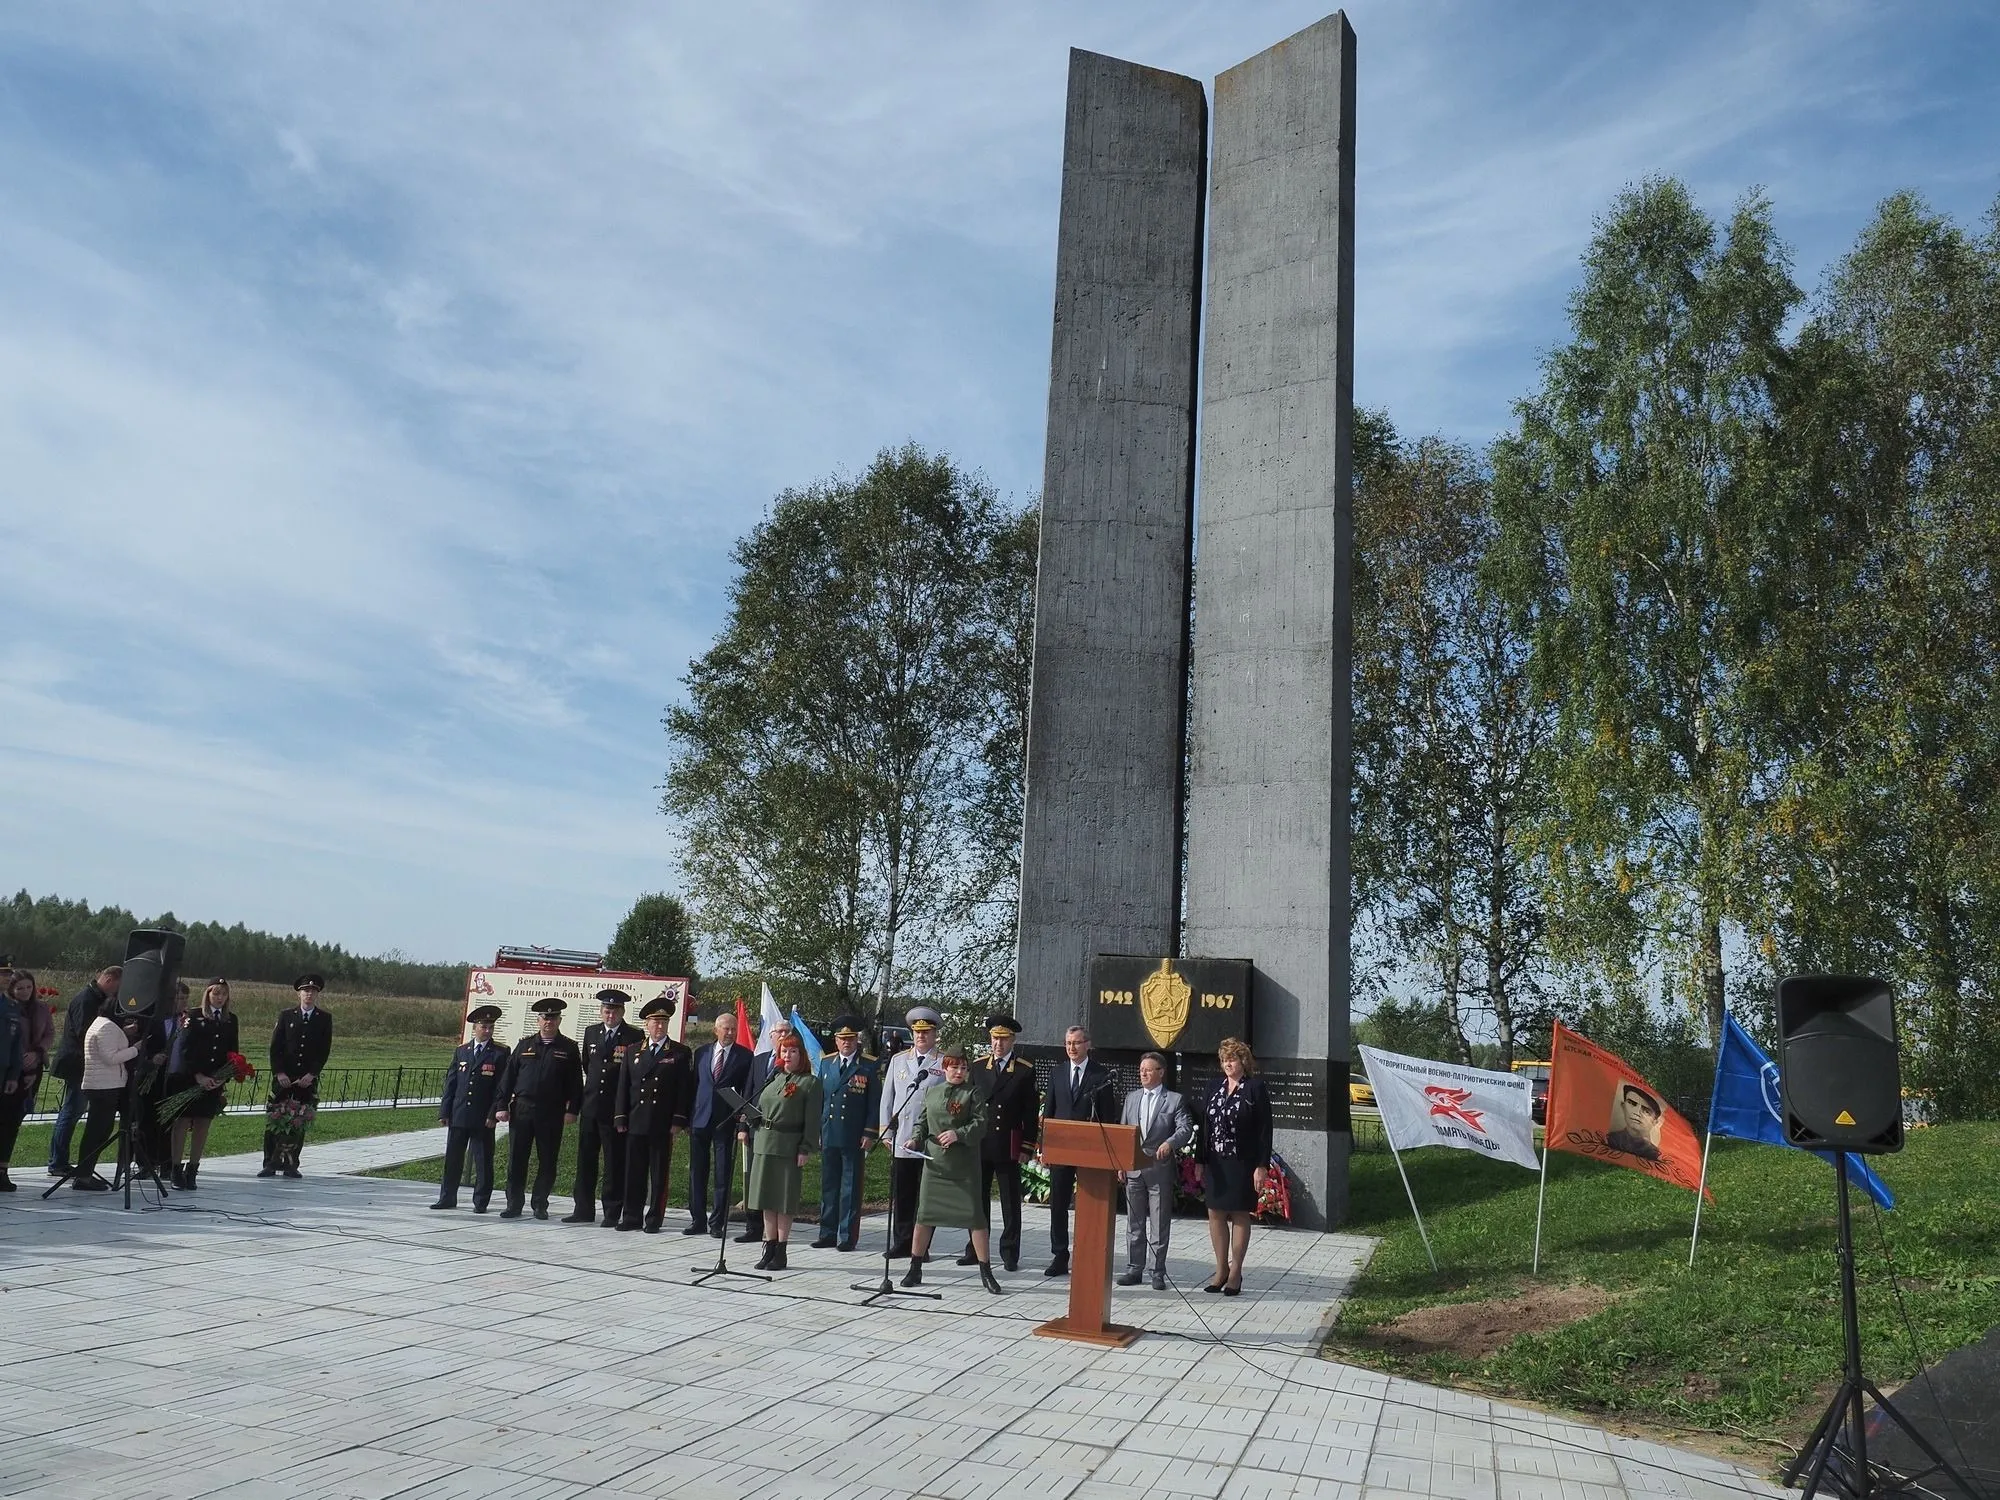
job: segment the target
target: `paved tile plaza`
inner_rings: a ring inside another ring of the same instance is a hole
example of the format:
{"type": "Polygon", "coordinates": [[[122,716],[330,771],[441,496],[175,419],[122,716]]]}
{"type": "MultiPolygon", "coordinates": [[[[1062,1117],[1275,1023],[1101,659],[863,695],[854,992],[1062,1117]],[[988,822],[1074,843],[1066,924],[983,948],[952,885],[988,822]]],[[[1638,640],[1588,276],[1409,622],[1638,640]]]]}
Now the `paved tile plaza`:
{"type": "MultiPolygon", "coordinates": [[[[218,1160],[166,1210],[121,1212],[117,1195],[15,1195],[1,1204],[0,1494],[52,1500],[391,1500],[566,1500],[573,1498],[1100,1500],[1189,1495],[1247,1500],[1433,1495],[1462,1500],[1710,1500],[1781,1493],[1715,1461],[1312,1357],[1317,1335],[1368,1251],[1359,1238],[1260,1231],[1242,1298],[1202,1296],[1206,1248],[1189,1222],[1170,1274],[1194,1296],[1120,1291],[1118,1316],[1156,1332],[1123,1351],[1032,1338],[1030,1329],[1061,1309],[1060,1285],[1039,1276],[1046,1217],[1029,1219],[1030,1258],[1003,1299],[981,1292],[972,1272],[940,1264],[929,1279],[945,1298],[863,1308],[848,1283],[880,1272],[881,1259],[797,1248],[777,1281],[690,1286],[691,1265],[712,1258],[713,1240],[678,1237],[679,1215],[659,1237],[427,1210],[429,1186],[327,1173],[438,1149],[423,1135],[308,1149],[305,1182],[255,1181],[255,1159],[218,1160]]],[[[862,1243],[880,1251],[881,1220],[870,1219],[862,1243]]]]}

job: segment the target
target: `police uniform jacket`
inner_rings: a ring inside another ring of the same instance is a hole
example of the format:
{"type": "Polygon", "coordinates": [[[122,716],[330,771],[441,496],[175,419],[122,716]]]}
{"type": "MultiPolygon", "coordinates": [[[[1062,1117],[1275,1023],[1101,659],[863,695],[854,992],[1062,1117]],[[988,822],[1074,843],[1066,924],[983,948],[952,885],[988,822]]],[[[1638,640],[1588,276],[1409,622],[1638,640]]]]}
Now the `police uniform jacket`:
{"type": "Polygon", "coordinates": [[[442,1091],[440,1113],[449,1127],[459,1129],[481,1129],[487,1126],[494,1112],[501,1082],[508,1062],[508,1051],[498,1043],[470,1041],[457,1048],[442,1091]]]}
{"type": "Polygon", "coordinates": [[[917,1158],[923,1154],[909,1143],[917,1123],[918,1104],[923,1092],[942,1079],[941,1068],[935,1052],[920,1056],[913,1047],[897,1052],[887,1063],[882,1084],[878,1135],[893,1142],[893,1155],[902,1158],[917,1158]]]}
{"type": "Polygon", "coordinates": [[[629,1048],[617,1076],[614,1110],[615,1122],[624,1125],[629,1135],[651,1136],[686,1127],[694,1086],[692,1055],[686,1046],[669,1038],[662,1041],[657,1052],[650,1041],[643,1039],[629,1048]]]}
{"type": "Polygon", "coordinates": [[[333,1019],[330,1012],[315,1006],[310,1017],[295,1006],[279,1013],[270,1046],[270,1063],[274,1075],[281,1073],[295,1082],[303,1074],[312,1074],[316,1082],[330,1055],[333,1031],[333,1019]]]}
{"type": "Polygon", "coordinates": [[[852,1059],[843,1059],[836,1050],[825,1055],[816,1069],[825,1100],[819,1135],[820,1149],[858,1150],[863,1146],[863,1135],[874,1136],[880,1102],[880,1067],[876,1058],[857,1049],[852,1059]]]}
{"type": "Polygon", "coordinates": [[[639,1029],[623,1022],[610,1029],[600,1022],[586,1026],[583,1038],[584,1091],[582,1113],[608,1124],[615,1115],[618,1077],[630,1049],[644,1042],[644,1034],[639,1029]]]}
{"type": "Polygon", "coordinates": [[[574,1041],[559,1033],[553,1041],[543,1041],[538,1030],[518,1041],[502,1073],[495,1108],[508,1110],[511,1122],[526,1124],[538,1119],[576,1114],[581,1106],[583,1081],[580,1054],[574,1041]]]}
{"type": "Polygon", "coordinates": [[[992,1057],[985,1058],[972,1070],[969,1081],[985,1095],[989,1103],[988,1126],[981,1142],[982,1160],[995,1163],[1017,1161],[1024,1148],[1033,1146],[1037,1141],[1040,1101],[1032,1064],[1010,1051],[1005,1065],[996,1068],[992,1057]]]}
{"type": "Polygon", "coordinates": [[[234,1012],[226,1011],[212,1018],[204,1009],[189,1012],[186,1037],[183,1047],[183,1074],[197,1074],[213,1078],[226,1074],[229,1054],[239,1051],[239,1024],[234,1012]]]}

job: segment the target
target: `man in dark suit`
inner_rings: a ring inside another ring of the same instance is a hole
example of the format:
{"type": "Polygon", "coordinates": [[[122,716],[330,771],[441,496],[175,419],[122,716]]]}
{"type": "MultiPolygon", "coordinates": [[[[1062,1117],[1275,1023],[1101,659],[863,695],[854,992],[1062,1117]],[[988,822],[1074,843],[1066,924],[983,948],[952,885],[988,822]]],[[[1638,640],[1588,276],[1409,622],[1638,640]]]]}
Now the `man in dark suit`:
{"type": "Polygon", "coordinates": [[[469,1012],[466,1019],[472,1025],[473,1039],[457,1049],[442,1091],[439,1119],[448,1129],[439,1197],[430,1207],[441,1210],[455,1209],[468,1147],[473,1160],[472,1212],[485,1214],[493,1187],[494,1119],[495,1102],[508,1055],[506,1050],[492,1040],[493,1026],[502,1013],[498,1005],[486,1005],[469,1012]]]}
{"type": "MultiPolygon", "coordinates": [[[[1070,1026],[1063,1041],[1067,1060],[1055,1065],[1042,1114],[1043,1119],[1088,1120],[1114,1124],[1116,1103],[1111,1097],[1112,1075],[1106,1067],[1090,1060],[1090,1037],[1082,1026],[1070,1026]]],[[[1069,1217],[1074,1198],[1076,1168],[1052,1164],[1049,1168],[1052,1260],[1043,1275],[1053,1277],[1069,1274],[1069,1217]]]]}
{"type": "Polygon", "coordinates": [[[603,1208],[606,1226],[618,1223],[625,1176],[625,1139],[614,1127],[617,1079],[629,1048],[643,1041],[643,1034],[623,1018],[631,997],[621,990],[608,987],[597,994],[602,1019],[585,1029],[583,1040],[584,1092],[580,1117],[573,1211],[561,1222],[575,1224],[594,1223],[600,1160],[603,1167],[603,1208]]]}
{"type": "MultiPolygon", "coordinates": [[[[986,1017],[992,1052],[970,1071],[971,1081],[989,1101],[988,1128],[981,1141],[982,1201],[990,1206],[996,1184],[999,1189],[1002,1223],[998,1257],[1009,1272],[1019,1269],[1022,1190],[1021,1163],[1033,1154],[1037,1139],[1039,1095],[1032,1065],[1014,1054],[1014,1043],[1021,1026],[1010,1014],[996,1014],[986,1017]]],[[[958,1263],[969,1266],[978,1264],[978,1256],[970,1242],[958,1263]]]]}
{"type": "Polygon", "coordinates": [[[613,1127],[625,1137],[625,1179],[618,1231],[660,1232],[667,1200],[673,1136],[687,1127],[689,1103],[694,1091],[693,1058],[686,1047],[667,1036],[667,1026],[676,1006],[674,1000],[662,994],[641,1007],[646,1035],[628,1051],[617,1076],[613,1127]]]}
{"type": "MultiPolygon", "coordinates": [[[[746,1099],[754,1106],[777,1065],[778,1048],[784,1039],[795,1034],[791,1022],[780,1017],[768,1026],[768,1035],[759,1039],[770,1044],[753,1056],[743,1092],[746,1099]]],[[[740,1244],[764,1240],[764,1215],[745,1204],[745,1228],[736,1238],[740,1244]]],[[[736,1123],[738,1142],[748,1161],[757,1126],[747,1116],[736,1123]]],[[[726,1229],[726,1213],[721,1222],[726,1229]]]]}
{"type": "Polygon", "coordinates": [[[751,1049],[736,1044],[736,1016],[725,1011],[713,1020],[714,1040],[699,1047],[692,1056],[694,1096],[688,1112],[691,1145],[688,1205],[692,1222],[682,1232],[687,1235],[710,1233],[719,1238],[725,1235],[732,1190],[736,1133],[734,1116],[715,1091],[720,1086],[742,1093],[747,1087],[752,1061],[751,1049]]]}
{"type": "MultiPolygon", "coordinates": [[[[279,1012],[269,1049],[273,1086],[266,1114],[289,1102],[309,1110],[316,1108],[317,1083],[330,1053],[333,1034],[332,1015],[317,1005],[325,984],[322,975],[307,972],[294,980],[298,1006],[279,1012]]],[[[305,1126],[292,1130],[266,1129],[263,1164],[257,1176],[267,1178],[281,1171],[288,1180],[300,1178],[299,1162],[305,1126]]]]}
{"type": "Polygon", "coordinates": [[[495,1121],[510,1123],[507,1203],[501,1218],[520,1218],[527,1189],[528,1153],[531,1145],[537,1158],[532,1203],[536,1219],[547,1219],[549,1196],[554,1183],[563,1127],[574,1121],[581,1106],[583,1079],[580,1053],[575,1043],[560,1032],[560,1018],[567,1005],[561,998],[549,997],[535,1002],[531,1009],[538,1019],[537,1031],[517,1043],[505,1067],[496,1102],[495,1121]]]}

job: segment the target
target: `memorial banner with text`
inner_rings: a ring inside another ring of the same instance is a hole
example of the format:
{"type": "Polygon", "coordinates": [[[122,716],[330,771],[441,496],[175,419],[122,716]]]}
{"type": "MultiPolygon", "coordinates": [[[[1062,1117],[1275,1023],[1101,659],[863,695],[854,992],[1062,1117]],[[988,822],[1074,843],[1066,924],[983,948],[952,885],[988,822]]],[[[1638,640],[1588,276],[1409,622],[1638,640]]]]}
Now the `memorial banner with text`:
{"type": "Polygon", "coordinates": [[[1662,1094],[1615,1054],[1558,1025],[1554,1027],[1551,1074],[1546,1109],[1546,1147],[1581,1155],[1638,1171],[1713,1200],[1703,1185],[1701,1142],[1686,1120],[1666,1103],[1662,1094]]]}
{"type": "Polygon", "coordinates": [[[1358,1047],[1389,1142],[1401,1151],[1434,1145],[1467,1150],[1534,1171],[1539,1165],[1532,1118],[1532,1083],[1526,1075],[1476,1069],[1382,1051],[1362,1044],[1358,1047]]]}

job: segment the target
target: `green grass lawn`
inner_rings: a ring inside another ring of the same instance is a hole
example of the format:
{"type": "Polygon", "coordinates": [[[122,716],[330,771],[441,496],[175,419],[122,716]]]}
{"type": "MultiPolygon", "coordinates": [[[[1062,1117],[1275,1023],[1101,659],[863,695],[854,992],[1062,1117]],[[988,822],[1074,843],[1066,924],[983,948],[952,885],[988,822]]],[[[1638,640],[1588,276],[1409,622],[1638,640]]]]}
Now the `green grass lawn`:
{"type": "MultiPolygon", "coordinates": [[[[1432,1149],[1406,1155],[1405,1164],[1442,1268],[1431,1272],[1391,1157],[1368,1152],[1353,1157],[1351,1229],[1384,1237],[1329,1340],[1327,1352],[1422,1378],[1670,1429],[1735,1435],[1774,1455],[1803,1440],[1837,1379],[1840,1361],[1833,1170],[1815,1158],[1781,1148],[1717,1141],[1709,1175],[1716,1200],[1704,1210],[1698,1261],[1687,1269],[1693,1196],[1641,1175],[1562,1154],[1551,1156],[1541,1278],[1528,1275],[1538,1186],[1535,1175],[1463,1153],[1432,1149]],[[1601,1287],[1617,1299],[1604,1310],[1569,1325],[1524,1335],[1482,1359],[1446,1353],[1400,1353],[1382,1343],[1382,1325],[1419,1306],[1509,1297],[1537,1285],[1601,1287]]],[[[1854,1209],[1864,1357],[1871,1374],[1886,1386],[1914,1374],[1917,1364],[1888,1272],[1891,1255],[1909,1317],[1928,1359],[1975,1340],[2000,1320],[2000,1195],[1994,1187],[2000,1125],[1979,1122],[1914,1131],[1903,1154],[1875,1163],[1899,1200],[1896,1211],[1879,1214],[1857,1190],[1854,1209]]]]}
{"type": "MultiPolygon", "coordinates": [[[[885,1151],[870,1152],[864,1176],[864,1202],[872,1208],[886,1204],[889,1192],[889,1157],[885,1151]]],[[[684,1136],[675,1142],[670,1178],[669,1206],[684,1209],[687,1205],[689,1139],[684,1136]]],[[[370,1175],[436,1183],[442,1178],[442,1157],[433,1157],[378,1170],[370,1175]]],[[[573,1196],[577,1133],[573,1125],[565,1129],[555,1189],[557,1199],[573,1196]]],[[[816,1155],[809,1160],[802,1174],[801,1212],[808,1216],[816,1215],[820,1189],[820,1163],[816,1155]]],[[[504,1183],[509,1156],[507,1126],[499,1126],[495,1166],[496,1182],[504,1183]]],[[[739,1164],[735,1169],[739,1193],[743,1170],[739,1164]]]]}
{"type": "MultiPolygon", "coordinates": [[[[424,1129],[437,1125],[435,1105],[414,1108],[328,1111],[319,1113],[307,1139],[307,1161],[312,1143],[424,1129]]],[[[262,1116],[223,1116],[212,1125],[205,1155],[216,1156],[261,1150],[263,1137],[262,1116]]],[[[13,1155],[15,1179],[26,1186],[46,1163],[52,1126],[48,1124],[28,1124],[23,1127],[13,1155]]],[[[71,1149],[80,1138],[81,1121],[71,1149]]]]}

